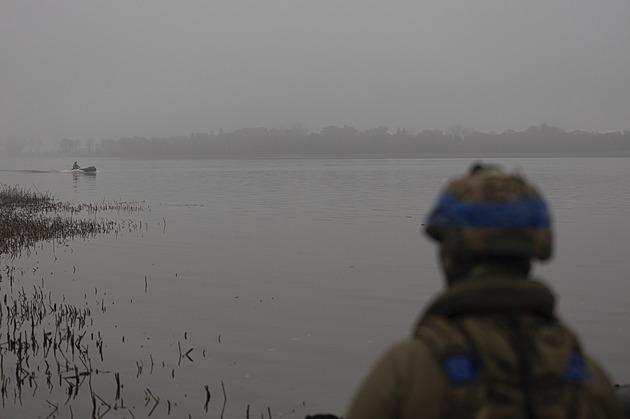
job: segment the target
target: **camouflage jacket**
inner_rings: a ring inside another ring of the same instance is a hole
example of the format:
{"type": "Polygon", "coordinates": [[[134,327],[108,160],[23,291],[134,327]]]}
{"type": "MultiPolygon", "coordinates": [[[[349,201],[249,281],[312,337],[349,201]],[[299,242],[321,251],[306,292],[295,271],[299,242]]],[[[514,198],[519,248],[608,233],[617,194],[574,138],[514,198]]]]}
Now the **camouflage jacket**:
{"type": "Polygon", "coordinates": [[[463,281],[451,287],[434,301],[420,318],[413,337],[394,346],[379,360],[362,384],[344,417],[348,419],[390,418],[413,419],[457,417],[482,418],[622,418],[621,407],[611,382],[594,360],[584,355],[574,334],[554,317],[555,298],[548,287],[536,280],[487,276],[463,281]],[[459,350],[460,354],[475,360],[473,383],[455,383],[445,360],[459,350]],[[547,402],[546,410],[538,407],[547,402]],[[521,391],[526,386],[530,391],[521,391]]]}

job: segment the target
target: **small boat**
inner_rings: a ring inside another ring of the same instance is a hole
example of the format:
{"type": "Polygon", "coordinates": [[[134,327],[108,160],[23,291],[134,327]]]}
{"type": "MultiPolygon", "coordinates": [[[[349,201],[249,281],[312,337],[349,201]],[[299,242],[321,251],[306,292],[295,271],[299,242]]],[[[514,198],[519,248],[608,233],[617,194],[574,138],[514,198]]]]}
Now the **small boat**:
{"type": "Polygon", "coordinates": [[[91,174],[95,174],[96,172],[96,168],[95,166],[91,166],[82,168],[77,164],[77,161],[75,161],[72,167],[72,171],[75,172],[79,172],[91,174]]]}
{"type": "Polygon", "coordinates": [[[95,174],[96,172],[97,171],[95,166],[90,166],[88,167],[80,168],[76,169],[76,171],[80,171],[86,173],[90,173],[95,174]]]}
{"type": "Polygon", "coordinates": [[[96,175],[97,171],[97,170],[95,166],[88,166],[90,167],[86,167],[80,168],[82,167],[76,167],[69,171],[72,172],[70,173],[77,174],[96,175]]]}

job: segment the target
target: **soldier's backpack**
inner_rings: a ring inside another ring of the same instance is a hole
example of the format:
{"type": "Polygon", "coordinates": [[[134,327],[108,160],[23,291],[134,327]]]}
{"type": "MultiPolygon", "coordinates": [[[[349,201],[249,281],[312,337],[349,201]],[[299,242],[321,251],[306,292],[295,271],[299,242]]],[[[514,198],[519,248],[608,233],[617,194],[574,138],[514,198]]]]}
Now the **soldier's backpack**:
{"type": "Polygon", "coordinates": [[[442,418],[475,419],[601,419],[608,417],[607,413],[598,411],[602,408],[592,401],[583,384],[591,375],[586,365],[576,337],[572,332],[560,325],[554,325],[563,328],[573,337],[573,349],[570,359],[562,376],[531,377],[526,351],[519,351],[521,370],[525,372],[519,381],[501,382],[485,374],[473,343],[464,330],[456,321],[441,316],[431,315],[422,319],[415,332],[415,337],[424,341],[436,355],[448,378],[450,387],[442,403],[442,418]]]}

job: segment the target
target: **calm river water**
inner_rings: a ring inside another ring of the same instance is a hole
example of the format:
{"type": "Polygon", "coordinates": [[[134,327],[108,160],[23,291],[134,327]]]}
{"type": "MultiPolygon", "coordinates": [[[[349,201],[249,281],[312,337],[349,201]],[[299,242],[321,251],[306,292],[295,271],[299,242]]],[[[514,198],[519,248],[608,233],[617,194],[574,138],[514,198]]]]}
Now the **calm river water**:
{"type": "MultiPolygon", "coordinates": [[[[96,159],[78,163],[98,166],[97,176],[77,176],[61,172],[72,165],[72,160],[50,159],[0,159],[0,183],[49,193],[59,200],[80,203],[111,201],[142,201],[148,210],[134,214],[114,213],[109,218],[140,220],[143,227],[118,234],[71,241],[65,246],[44,246],[28,257],[1,263],[24,268],[21,283],[26,290],[30,281],[43,286],[52,300],[90,308],[93,323],[89,332],[103,339],[103,361],[93,349],[93,391],[113,407],[117,385],[113,373],[119,373],[123,405],[103,417],[227,417],[299,417],[318,412],[342,413],[366,370],[391,343],[406,337],[420,310],[442,286],[433,245],[419,233],[419,227],[445,181],[467,169],[472,159],[276,160],[183,160],[143,161],[96,159]],[[206,385],[211,396],[206,412],[206,385]]],[[[630,382],[630,278],[630,183],[630,158],[525,158],[496,160],[508,168],[518,167],[541,188],[553,210],[556,229],[556,257],[549,263],[537,266],[534,272],[558,291],[560,315],[580,333],[587,351],[598,357],[615,382],[630,382]]],[[[43,371],[19,399],[11,392],[1,415],[85,417],[94,409],[86,388],[66,402],[65,383],[47,386],[43,371]]],[[[12,293],[6,281],[0,283],[0,298],[12,293]]]]}

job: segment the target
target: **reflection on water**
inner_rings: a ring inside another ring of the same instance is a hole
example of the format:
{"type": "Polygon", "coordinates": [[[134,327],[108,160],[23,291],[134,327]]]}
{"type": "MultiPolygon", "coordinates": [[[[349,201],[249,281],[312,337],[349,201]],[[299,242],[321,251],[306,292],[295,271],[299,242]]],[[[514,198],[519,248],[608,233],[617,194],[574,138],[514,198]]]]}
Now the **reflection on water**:
{"type": "Polygon", "coordinates": [[[82,189],[87,187],[90,191],[95,189],[96,176],[96,172],[86,172],[70,171],[74,182],[74,190],[78,192],[80,187],[82,189]]]}
{"type": "MultiPolygon", "coordinates": [[[[95,325],[105,343],[103,370],[120,372],[126,405],[135,405],[134,417],[143,417],[146,387],[161,399],[159,415],[167,414],[165,399],[171,401],[172,414],[202,413],[206,384],[212,393],[211,411],[218,417],[222,407],[222,383],[228,396],[225,417],[243,417],[249,404],[252,417],[270,411],[295,418],[318,411],[342,412],[356,386],[376,357],[394,341],[405,337],[421,308],[442,286],[436,264],[435,248],[419,234],[419,227],[445,181],[467,169],[470,159],[139,161],[95,159],[98,176],[77,176],[59,172],[24,172],[69,166],[63,159],[36,159],[4,164],[0,176],[0,183],[32,186],[70,202],[143,201],[151,210],[137,215],[143,222],[142,230],[75,242],[53,250],[45,248],[16,264],[38,269],[30,279],[69,303],[91,307],[95,325]],[[192,349],[189,359],[179,355],[192,349]]],[[[552,206],[556,230],[556,258],[550,263],[536,268],[535,273],[548,280],[559,296],[561,315],[580,332],[587,350],[597,356],[617,382],[630,382],[628,322],[630,311],[625,301],[630,288],[627,278],[630,256],[625,240],[629,236],[630,196],[628,159],[508,159],[500,161],[508,168],[519,166],[539,185],[552,206]]],[[[101,385],[101,392],[114,400],[115,382],[112,372],[101,385]]],[[[46,393],[38,391],[31,404],[40,406],[39,414],[47,414],[46,393]]]]}

